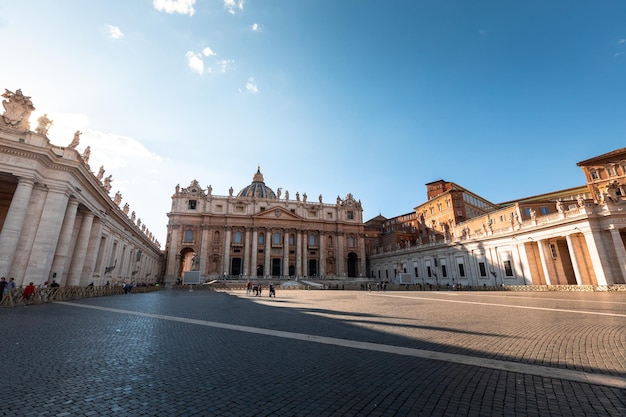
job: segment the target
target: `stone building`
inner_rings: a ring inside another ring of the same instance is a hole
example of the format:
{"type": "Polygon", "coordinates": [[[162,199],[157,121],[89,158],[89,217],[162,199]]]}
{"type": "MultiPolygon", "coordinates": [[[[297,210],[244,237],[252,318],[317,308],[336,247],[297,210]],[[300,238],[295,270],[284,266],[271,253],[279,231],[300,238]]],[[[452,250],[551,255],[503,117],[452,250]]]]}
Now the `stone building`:
{"type": "Polygon", "coordinates": [[[76,149],[79,145],[81,132],[76,132],[68,146],[58,146],[50,143],[47,133],[52,121],[45,116],[40,117],[35,131],[31,131],[29,119],[34,107],[32,101],[19,90],[13,92],[6,90],[2,97],[5,111],[0,120],[0,276],[14,277],[18,286],[32,281],[37,285],[55,280],[62,286],[82,286],[124,282],[155,283],[161,272],[161,252],[158,244],[148,229],[137,220],[134,213],[129,217],[127,205],[120,209],[121,195],[110,196],[112,176],[103,178],[103,167],[96,176],[88,164],[91,149],[87,146],[81,153],[76,149]]]}
{"type": "Polygon", "coordinates": [[[361,203],[349,194],[343,199],[338,196],[334,204],[323,203],[321,194],[315,201],[308,200],[307,194],[295,193],[295,199],[291,198],[288,191],[283,192],[279,187],[276,192],[266,185],[259,168],[253,177],[252,183],[237,193],[231,188],[226,196],[213,195],[211,185],[203,189],[195,179],[188,187],[176,186],[169,217],[166,246],[166,281],[172,282],[181,277],[185,271],[197,270],[205,280],[227,276],[244,278],[335,277],[356,277],[365,274],[365,259],[364,228],[361,203]]]}
{"type": "Polygon", "coordinates": [[[380,236],[368,231],[368,236],[376,236],[366,243],[368,260],[368,275],[371,279],[425,285],[499,286],[504,285],[587,285],[599,287],[626,283],[626,216],[624,192],[626,181],[626,147],[579,163],[587,178],[587,185],[497,204],[492,204],[457,185],[443,181],[427,184],[428,201],[417,206],[414,227],[419,232],[399,245],[397,236],[406,236],[393,228],[386,229],[385,225],[402,223],[401,219],[378,219],[376,223],[381,225],[380,236]]]}

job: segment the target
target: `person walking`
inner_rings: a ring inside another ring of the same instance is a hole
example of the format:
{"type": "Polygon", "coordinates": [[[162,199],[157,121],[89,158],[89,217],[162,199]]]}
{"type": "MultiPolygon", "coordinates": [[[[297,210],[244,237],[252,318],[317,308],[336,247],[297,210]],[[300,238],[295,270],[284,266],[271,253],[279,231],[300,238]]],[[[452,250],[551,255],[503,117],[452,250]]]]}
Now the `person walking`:
{"type": "Polygon", "coordinates": [[[30,282],[24,289],[22,293],[22,298],[24,299],[25,305],[26,306],[28,306],[28,302],[31,300],[35,292],[35,287],[33,283],[34,282],[30,282]]]}

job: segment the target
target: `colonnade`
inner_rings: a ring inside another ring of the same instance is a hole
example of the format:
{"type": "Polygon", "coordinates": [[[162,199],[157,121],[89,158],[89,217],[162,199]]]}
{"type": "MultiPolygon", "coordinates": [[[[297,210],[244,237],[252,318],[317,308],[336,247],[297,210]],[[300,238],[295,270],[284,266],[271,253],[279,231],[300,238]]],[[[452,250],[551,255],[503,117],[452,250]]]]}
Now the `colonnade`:
{"type": "Polygon", "coordinates": [[[159,252],[140,231],[130,232],[122,217],[105,213],[104,209],[96,212],[80,200],[86,196],[72,194],[68,188],[43,184],[31,177],[18,177],[15,190],[10,201],[4,201],[8,207],[0,235],[0,276],[14,277],[17,285],[24,285],[31,281],[37,285],[54,280],[63,286],[101,285],[108,281],[112,284],[122,281],[154,282],[159,270],[159,252]]]}

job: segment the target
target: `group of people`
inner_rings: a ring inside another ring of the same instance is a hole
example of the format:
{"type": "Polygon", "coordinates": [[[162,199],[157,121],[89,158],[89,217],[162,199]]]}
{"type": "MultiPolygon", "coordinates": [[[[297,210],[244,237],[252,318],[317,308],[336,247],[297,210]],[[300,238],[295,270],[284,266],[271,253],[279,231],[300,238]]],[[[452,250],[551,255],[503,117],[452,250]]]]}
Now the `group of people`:
{"type": "MultiPolygon", "coordinates": [[[[16,286],[15,280],[12,276],[7,282],[6,277],[0,277],[0,291],[1,297],[0,302],[4,300],[16,286]]],[[[36,292],[36,288],[33,282],[29,282],[22,291],[21,298],[24,302],[27,307],[32,300],[36,292]]],[[[49,295],[48,291],[48,282],[46,281],[41,285],[40,289],[41,293],[40,294],[42,300],[45,301],[49,295]]],[[[54,279],[50,286],[50,287],[55,289],[59,287],[59,285],[54,279]]]]}
{"type": "MultiPolygon", "coordinates": [[[[255,296],[261,296],[262,294],[262,285],[260,284],[252,284],[249,280],[246,285],[246,294],[250,296],[253,292],[255,296]]],[[[275,288],[274,284],[270,282],[269,287],[269,297],[276,297],[275,288]]]]}

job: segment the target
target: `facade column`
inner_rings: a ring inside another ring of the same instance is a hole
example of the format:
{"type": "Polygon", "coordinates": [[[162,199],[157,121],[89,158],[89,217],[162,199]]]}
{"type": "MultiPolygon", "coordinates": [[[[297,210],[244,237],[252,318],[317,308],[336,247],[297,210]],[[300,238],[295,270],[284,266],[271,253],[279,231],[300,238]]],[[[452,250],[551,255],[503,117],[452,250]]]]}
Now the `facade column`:
{"type": "Polygon", "coordinates": [[[167,260],[166,273],[166,278],[171,278],[171,282],[174,282],[178,276],[179,272],[180,254],[181,230],[181,226],[177,224],[176,225],[172,225],[170,231],[171,235],[170,242],[171,246],[167,252],[168,256],[167,260]]]}
{"type": "Polygon", "coordinates": [[[295,272],[297,277],[302,276],[302,235],[301,230],[298,229],[296,232],[296,267],[295,265],[296,270],[295,272]]]}
{"type": "Polygon", "coordinates": [[[34,184],[34,180],[29,178],[20,178],[7,213],[0,235],[0,248],[3,248],[0,252],[0,276],[8,276],[16,251],[19,239],[21,235],[34,184]]]}
{"type": "Polygon", "coordinates": [[[59,284],[63,278],[66,267],[66,263],[71,245],[71,240],[74,228],[78,206],[78,201],[74,198],[70,198],[66,209],[63,222],[59,236],[59,240],[57,244],[56,252],[51,267],[51,279],[55,279],[59,284]]]}
{"type": "Polygon", "coordinates": [[[303,248],[302,253],[302,273],[304,277],[308,276],[308,231],[304,231],[302,235],[302,244],[303,248]]]}
{"type": "Polygon", "coordinates": [[[287,277],[289,274],[289,230],[285,229],[283,231],[283,255],[282,276],[287,277]]]}
{"type": "Polygon", "coordinates": [[[227,275],[230,274],[230,251],[231,241],[232,227],[226,227],[225,234],[224,251],[222,271],[223,275],[227,275]]]}
{"type": "Polygon", "coordinates": [[[251,231],[248,226],[245,231],[244,251],[243,258],[243,275],[247,277],[251,274],[250,270],[251,250],[250,251],[251,243],[251,231]]]}
{"type": "Polygon", "coordinates": [[[264,276],[267,277],[271,276],[271,264],[270,266],[271,260],[270,256],[271,254],[271,242],[272,238],[271,234],[272,234],[271,230],[267,229],[265,231],[265,259],[264,272],[264,276]]]}
{"type": "Polygon", "coordinates": [[[199,270],[202,278],[207,275],[207,264],[206,266],[208,252],[209,242],[209,225],[201,225],[201,240],[199,246],[199,270]]]}
{"type": "Polygon", "coordinates": [[[549,270],[547,266],[546,256],[545,253],[545,246],[542,240],[538,240],[537,243],[542,267],[546,283],[546,285],[551,285],[549,270]]]}
{"type": "MultiPolygon", "coordinates": [[[[617,264],[619,267],[621,274],[621,283],[624,284],[626,283],[626,249],[619,230],[613,226],[610,230],[615,250],[617,257],[617,264]]],[[[615,282],[616,284],[619,282],[615,282]]]]}
{"type": "Polygon", "coordinates": [[[577,285],[584,285],[584,284],[578,262],[577,256],[574,245],[572,239],[571,234],[566,235],[566,240],[570,257],[572,264],[574,272],[577,285]]]}
{"type": "Polygon", "coordinates": [[[325,242],[324,236],[322,232],[320,232],[319,237],[319,269],[318,267],[320,277],[324,277],[326,274],[326,252],[324,244],[325,242]]]}
{"type": "MultiPolygon", "coordinates": [[[[365,239],[364,235],[361,235],[357,241],[359,257],[359,276],[361,277],[365,277],[367,273],[366,263],[365,244],[365,239]]],[[[409,264],[407,268],[411,268],[409,264]]]]}
{"type": "Polygon", "coordinates": [[[258,249],[257,244],[258,246],[258,228],[253,226],[252,233],[251,250],[249,258],[250,258],[250,276],[253,278],[257,276],[257,257],[258,249]]]}
{"type": "Polygon", "coordinates": [[[344,243],[343,232],[337,232],[337,257],[336,255],[337,262],[337,272],[338,276],[342,278],[345,277],[345,267],[346,261],[344,258],[344,243]]]}
{"type": "Polygon", "coordinates": [[[87,249],[92,226],[94,217],[94,213],[88,212],[83,216],[73,255],[68,278],[68,286],[78,286],[81,282],[81,275],[85,260],[85,256],[87,249]]]}

